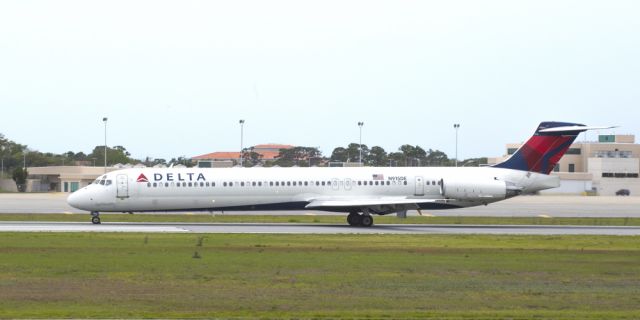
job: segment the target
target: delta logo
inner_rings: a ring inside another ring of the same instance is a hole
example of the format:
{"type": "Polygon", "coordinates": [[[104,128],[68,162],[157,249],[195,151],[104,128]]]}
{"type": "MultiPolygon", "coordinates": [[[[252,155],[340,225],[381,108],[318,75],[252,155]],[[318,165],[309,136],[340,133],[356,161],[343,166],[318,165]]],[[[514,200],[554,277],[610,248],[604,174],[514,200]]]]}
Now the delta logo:
{"type": "MultiPolygon", "coordinates": [[[[206,181],[205,176],[201,173],[197,173],[178,173],[177,174],[171,173],[162,174],[160,173],[153,173],[153,182],[164,181],[172,182],[175,181],[206,181]]],[[[136,181],[138,182],[149,183],[149,179],[142,172],[138,177],[136,181]]]]}

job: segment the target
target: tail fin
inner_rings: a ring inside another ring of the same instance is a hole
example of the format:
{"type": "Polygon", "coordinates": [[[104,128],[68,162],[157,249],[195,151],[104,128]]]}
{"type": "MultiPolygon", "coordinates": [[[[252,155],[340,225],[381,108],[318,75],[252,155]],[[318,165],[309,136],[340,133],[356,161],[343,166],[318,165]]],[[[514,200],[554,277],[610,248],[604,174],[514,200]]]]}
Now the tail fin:
{"type": "Polygon", "coordinates": [[[493,166],[499,168],[505,168],[549,174],[574,141],[579,134],[592,128],[580,124],[557,122],[541,122],[533,136],[510,157],[505,161],[493,166]]]}

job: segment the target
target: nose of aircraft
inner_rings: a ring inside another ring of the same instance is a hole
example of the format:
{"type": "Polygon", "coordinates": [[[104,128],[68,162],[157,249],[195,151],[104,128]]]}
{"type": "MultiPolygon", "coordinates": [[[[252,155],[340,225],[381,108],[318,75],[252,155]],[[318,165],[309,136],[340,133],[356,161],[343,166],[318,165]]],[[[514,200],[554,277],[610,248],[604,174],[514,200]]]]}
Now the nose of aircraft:
{"type": "Polygon", "coordinates": [[[89,204],[89,200],[88,196],[85,191],[86,190],[81,189],[81,190],[76,191],[68,196],[67,201],[68,204],[73,207],[79,209],[86,210],[87,205],[89,204]]]}

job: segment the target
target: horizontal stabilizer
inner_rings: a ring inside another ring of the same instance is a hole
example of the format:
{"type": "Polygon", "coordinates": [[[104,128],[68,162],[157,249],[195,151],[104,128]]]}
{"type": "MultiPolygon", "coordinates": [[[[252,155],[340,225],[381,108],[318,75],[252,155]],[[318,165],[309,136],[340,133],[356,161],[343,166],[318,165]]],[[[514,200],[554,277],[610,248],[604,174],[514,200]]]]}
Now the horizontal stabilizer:
{"type": "Polygon", "coordinates": [[[544,133],[563,132],[583,132],[589,130],[600,130],[617,128],[619,126],[599,127],[577,126],[564,126],[560,127],[556,127],[544,129],[539,130],[538,132],[544,133]]]}

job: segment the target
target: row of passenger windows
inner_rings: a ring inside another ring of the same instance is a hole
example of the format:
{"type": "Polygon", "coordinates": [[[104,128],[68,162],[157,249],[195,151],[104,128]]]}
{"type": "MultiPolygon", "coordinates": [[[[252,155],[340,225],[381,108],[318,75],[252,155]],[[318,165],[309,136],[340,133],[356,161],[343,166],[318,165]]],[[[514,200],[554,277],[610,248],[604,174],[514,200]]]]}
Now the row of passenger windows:
{"type": "MultiPolygon", "coordinates": [[[[331,186],[333,181],[317,181],[313,182],[305,181],[271,181],[267,182],[257,181],[252,182],[222,182],[222,187],[232,187],[236,186],[245,187],[251,186],[255,187],[270,186],[314,186],[331,186]]],[[[216,187],[216,182],[166,182],[162,183],[154,182],[148,182],[146,187],[216,187]]],[[[391,181],[353,181],[359,186],[373,186],[373,185],[377,186],[392,185],[391,181]]],[[[401,184],[408,185],[407,181],[402,181],[401,184]]],[[[437,181],[433,181],[433,185],[435,185],[437,181]]],[[[429,185],[429,181],[425,184],[429,185]]]]}

